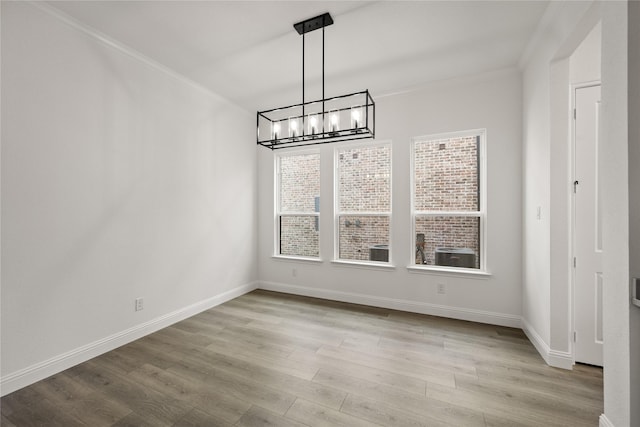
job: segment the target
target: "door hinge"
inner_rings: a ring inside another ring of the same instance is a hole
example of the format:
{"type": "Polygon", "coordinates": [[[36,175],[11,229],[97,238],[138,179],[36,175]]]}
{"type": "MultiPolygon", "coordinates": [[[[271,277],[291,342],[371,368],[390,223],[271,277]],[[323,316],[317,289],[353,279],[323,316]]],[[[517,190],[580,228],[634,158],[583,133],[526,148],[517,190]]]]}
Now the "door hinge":
{"type": "Polygon", "coordinates": [[[576,179],[573,183],[573,189],[574,195],[577,191],[577,185],[579,185],[579,181],[577,180],[576,179]]]}
{"type": "Polygon", "coordinates": [[[577,340],[577,334],[575,330],[573,333],[573,341],[576,342],[577,340]]]}
{"type": "Polygon", "coordinates": [[[576,268],[576,257],[574,257],[573,260],[573,267],[576,268]]]}
{"type": "Polygon", "coordinates": [[[577,118],[577,110],[575,107],[573,110],[573,117],[575,121],[577,118]]]}

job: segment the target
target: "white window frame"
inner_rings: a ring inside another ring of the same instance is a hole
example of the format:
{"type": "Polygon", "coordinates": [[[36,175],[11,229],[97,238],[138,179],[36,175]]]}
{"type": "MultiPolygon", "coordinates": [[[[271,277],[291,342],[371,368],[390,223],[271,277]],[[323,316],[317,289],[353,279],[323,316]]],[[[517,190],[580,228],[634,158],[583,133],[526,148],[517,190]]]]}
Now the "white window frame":
{"type": "Polygon", "coordinates": [[[412,138],[410,154],[411,160],[410,170],[411,202],[411,232],[410,245],[411,243],[409,269],[419,271],[464,273],[466,274],[485,275],[489,274],[487,267],[487,240],[486,236],[487,210],[486,184],[487,180],[486,163],[486,129],[473,129],[471,130],[451,132],[420,136],[412,138]],[[416,144],[431,141],[464,137],[479,136],[479,180],[480,194],[478,211],[416,211],[415,206],[415,156],[416,144]],[[479,217],[479,243],[480,257],[479,268],[470,268],[415,264],[416,252],[416,220],[419,217],[479,217]]]}
{"type": "Polygon", "coordinates": [[[321,261],[321,250],[322,232],[318,236],[318,257],[295,255],[284,255],[280,253],[281,244],[280,241],[281,232],[280,227],[280,217],[294,217],[298,216],[315,217],[317,224],[320,224],[320,209],[316,212],[304,212],[290,211],[284,212],[280,211],[281,205],[281,159],[287,157],[291,157],[309,155],[317,155],[320,161],[319,170],[319,182],[321,186],[321,167],[322,161],[319,149],[299,149],[295,150],[287,150],[274,154],[274,237],[273,258],[280,258],[298,260],[321,261]]]}
{"type": "Polygon", "coordinates": [[[342,264],[380,268],[394,268],[393,263],[392,236],[393,231],[392,222],[393,188],[393,149],[391,140],[383,140],[385,141],[365,142],[343,144],[334,148],[334,175],[333,179],[334,191],[334,254],[332,262],[342,264]],[[390,149],[389,170],[389,211],[364,211],[360,212],[356,211],[340,211],[340,178],[339,155],[341,150],[347,150],[361,148],[386,147],[390,149]],[[389,240],[388,244],[389,258],[388,262],[381,261],[359,260],[344,259],[340,257],[340,216],[387,216],[389,219],[389,240]]]}

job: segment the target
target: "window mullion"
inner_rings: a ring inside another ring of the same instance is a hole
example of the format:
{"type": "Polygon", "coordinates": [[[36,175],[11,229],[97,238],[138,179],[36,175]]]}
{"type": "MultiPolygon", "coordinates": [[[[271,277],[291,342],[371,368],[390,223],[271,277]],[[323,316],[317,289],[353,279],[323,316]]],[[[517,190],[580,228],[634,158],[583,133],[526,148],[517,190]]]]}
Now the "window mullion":
{"type": "Polygon", "coordinates": [[[463,211],[414,211],[414,216],[445,216],[468,217],[479,217],[483,215],[483,212],[479,211],[471,211],[467,212],[463,211]]]}
{"type": "Polygon", "coordinates": [[[311,212],[305,211],[297,212],[291,211],[289,212],[285,211],[283,212],[279,212],[278,215],[283,216],[319,216],[321,212],[311,212]]]}
{"type": "Polygon", "coordinates": [[[343,212],[338,212],[337,215],[340,216],[391,216],[391,211],[373,212],[369,211],[365,212],[351,211],[345,211],[343,212]]]}

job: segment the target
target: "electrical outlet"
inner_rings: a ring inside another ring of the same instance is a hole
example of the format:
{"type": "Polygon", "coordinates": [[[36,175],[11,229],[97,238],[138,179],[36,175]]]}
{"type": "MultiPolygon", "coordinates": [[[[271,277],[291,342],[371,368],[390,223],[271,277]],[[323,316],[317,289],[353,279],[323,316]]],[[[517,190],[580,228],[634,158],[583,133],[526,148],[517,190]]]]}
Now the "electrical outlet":
{"type": "Polygon", "coordinates": [[[292,277],[297,277],[297,270],[298,269],[294,268],[292,270],[292,277]]]}
{"type": "Polygon", "coordinates": [[[139,311],[143,310],[143,298],[136,298],[135,303],[135,311],[139,311]]]}
{"type": "Polygon", "coordinates": [[[440,294],[446,294],[446,291],[445,284],[441,283],[438,283],[437,286],[437,293],[440,294]]]}

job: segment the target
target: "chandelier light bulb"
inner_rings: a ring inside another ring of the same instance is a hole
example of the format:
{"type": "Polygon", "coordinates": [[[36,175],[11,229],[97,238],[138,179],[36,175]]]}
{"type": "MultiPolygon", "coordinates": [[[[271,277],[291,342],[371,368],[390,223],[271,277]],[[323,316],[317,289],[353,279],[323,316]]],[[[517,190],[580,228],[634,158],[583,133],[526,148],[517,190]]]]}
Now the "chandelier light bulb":
{"type": "Polygon", "coordinates": [[[293,118],[290,118],[289,121],[290,136],[292,137],[296,137],[298,133],[298,124],[297,119],[293,118]]]}
{"type": "Polygon", "coordinates": [[[317,131],[317,128],[318,120],[316,115],[310,115],[309,118],[309,126],[310,132],[313,136],[317,131]]]}
{"type": "Polygon", "coordinates": [[[330,127],[331,132],[335,133],[339,131],[339,116],[337,112],[332,112],[329,117],[330,127]]]}
{"type": "Polygon", "coordinates": [[[352,126],[353,128],[357,128],[359,127],[360,119],[360,113],[359,109],[355,109],[351,111],[351,116],[353,124],[352,126]]]}

